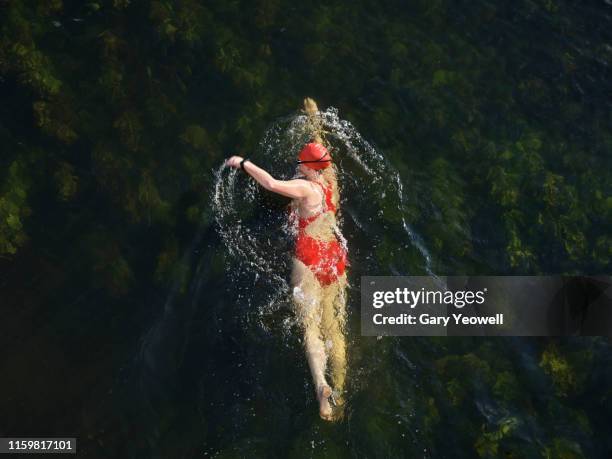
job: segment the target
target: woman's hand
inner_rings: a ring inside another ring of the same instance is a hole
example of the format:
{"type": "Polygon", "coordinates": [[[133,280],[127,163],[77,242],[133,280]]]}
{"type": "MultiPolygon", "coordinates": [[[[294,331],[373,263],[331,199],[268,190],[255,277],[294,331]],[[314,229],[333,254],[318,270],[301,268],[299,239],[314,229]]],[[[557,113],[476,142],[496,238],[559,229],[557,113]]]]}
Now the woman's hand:
{"type": "Polygon", "coordinates": [[[226,160],[226,165],[233,168],[238,169],[240,168],[240,163],[243,159],[243,157],[235,155],[226,160]]]}
{"type": "MultiPolygon", "coordinates": [[[[304,180],[292,180],[286,181],[274,179],[268,172],[252,163],[248,160],[244,165],[248,164],[248,170],[244,171],[262,186],[268,190],[281,195],[292,198],[305,198],[309,193],[317,194],[304,180]]],[[[240,163],[244,158],[240,156],[232,156],[224,162],[226,165],[237,169],[240,168],[240,163]]]]}

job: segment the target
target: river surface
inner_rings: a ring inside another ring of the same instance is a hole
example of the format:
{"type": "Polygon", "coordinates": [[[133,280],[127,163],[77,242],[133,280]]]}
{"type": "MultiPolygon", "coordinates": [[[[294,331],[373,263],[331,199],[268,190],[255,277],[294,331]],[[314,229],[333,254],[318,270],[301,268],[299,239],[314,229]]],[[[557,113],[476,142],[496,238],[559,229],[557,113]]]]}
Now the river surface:
{"type": "Polygon", "coordinates": [[[0,50],[0,136],[7,150],[1,211],[30,207],[17,226],[9,216],[0,234],[19,249],[0,258],[1,369],[0,436],[77,436],[80,457],[99,458],[350,458],[608,458],[612,456],[612,351],[608,338],[382,338],[360,336],[360,275],[466,275],[612,274],[612,6],[609,1],[339,1],[298,4],[283,1],[115,2],[49,2],[49,6],[28,7],[0,0],[0,50]],[[300,105],[307,95],[318,101],[339,171],[342,229],[349,250],[347,403],[344,418],[332,424],[320,420],[288,288],[292,236],[286,225],[287,200],[264,191],[241,173],[222,166],[226,156],[242,153],[281,179],[295,177],[295,156],[306,137],[300,105]],[[9,168],[15,158],[29,166],[9,168]]]}

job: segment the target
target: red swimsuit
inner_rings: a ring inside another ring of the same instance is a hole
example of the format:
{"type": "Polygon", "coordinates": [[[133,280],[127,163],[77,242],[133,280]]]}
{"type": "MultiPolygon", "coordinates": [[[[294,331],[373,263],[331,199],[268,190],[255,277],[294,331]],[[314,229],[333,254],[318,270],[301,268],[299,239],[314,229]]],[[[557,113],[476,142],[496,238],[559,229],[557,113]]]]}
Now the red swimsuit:
{"type": "Polygon", "coordinates": [[[315,215],[310,217],[304,218],[298,216],[298,231],[295,248],[296,252],[296,258],[308,266],[315,275],[321,285],[325,286],[330,284],[335,281],[338,277],[344,273],[346,265],[346,250],[336,239],[329,241],[321,241],[306,234],[306,229],[308,225],[325,212],[330,211],[336,214],[336,208],[331,200],[332,194],[331,187],[325,188],[320,182],[315,182],[323,189],[325,196],[326,209],[315,215]]]}

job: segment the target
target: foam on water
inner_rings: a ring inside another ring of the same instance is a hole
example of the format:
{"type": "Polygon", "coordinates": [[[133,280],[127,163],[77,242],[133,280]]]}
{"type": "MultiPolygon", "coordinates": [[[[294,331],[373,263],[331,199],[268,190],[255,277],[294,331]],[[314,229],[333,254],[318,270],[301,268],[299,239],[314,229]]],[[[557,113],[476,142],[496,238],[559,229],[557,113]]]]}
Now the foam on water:
{"type": "MultiPolygon", "coordinates": [[[[399,173],[382,154],[363,138],[351,123],[340,118],[336,108],[332,107],[320,113],[323,132],[337,167],[341,199],[338,220],[343,232],[338,229],[339,240],[348,247],[349,261],[349,283],[357,282],[360,275],[420,274],[424,272],[432,275],[431,256],[422,239],[406,220],[404,187],[399,173]],[[419,266],[410,266],[405,253],[410,250],[417,253],[421,260],[419,266]],[[353,271],[351,266],[359,268],[353,271]]],[[[221,165],[216,172],[213,207],[218,229],[227,251],[227,267],[229,276],[239,295],[243,298],[247,320],[254,320],[266,328],[266,317],[290,304],[291,289],[288,282],[294,227],[289,223],[284,205],[288,203],[264,190],[242,172],[221,165]]],[[[310,132],[307,115],[298,113],[278,120],[267,129],[255,152],[249,157],[277,178],[287,180],[297,176],[295,158],[302,145],[309,140],[310,132]]],[[[287,316],[284,321],[285,326],[290,326],[295,322],[287,316]]]]}

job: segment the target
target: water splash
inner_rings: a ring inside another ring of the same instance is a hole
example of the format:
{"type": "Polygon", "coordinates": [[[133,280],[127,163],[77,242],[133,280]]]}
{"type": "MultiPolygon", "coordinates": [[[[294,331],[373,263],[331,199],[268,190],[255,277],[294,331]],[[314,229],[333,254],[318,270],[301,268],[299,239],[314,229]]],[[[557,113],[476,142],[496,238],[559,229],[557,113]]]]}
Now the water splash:
{"type": "MultiPolygon", "coordinates": [[[[323,123],[324,129],[327,133],[326,138],[333,141],[340,141],[345,148],[348,155],[355,163],[351,170],[359,166],[370,180],[364,184],[368,187],[374,188],[366,194],[366,198],[377,197],[384,199],[389,195],[393,197],[395,209],[400,217],[401,221],[401,226],[411,246],[417,249],[422,257],[425,271],[430,275],[434,275],[431,266],[432,261],[431,256],[422,239],[407,222],[405,217],[406,213],[404,190],[399,172],[390,164],[388,160],[367,141],[363,138],[353,125],[348,121],[340,119],[337,108],[332,107],[323,113],[323,123]]],[[[382,209],[379,215],[384,216],[382,209]]]]}
{"type": "MultiPolygon", "coordinates": [[[[336,108],[332,107],[320,113],[323,132],[337,166],[341,200],[338,221],[343,230],[349,250],[349,278],[362,275],[387,275],[432,274],[432,258],[422,239],[406,220],[405,190],[399,173],[380,152],[364,139],[351,123],[340,118],[336,108]]],[[[290,288],[288,279],[293,237],[292,226],[287,223],[286,200],[265,191],[245,174],[222,165],[218,168],[214,187],[213,208],[218,230],[227,251],[227,268],[232,283],[245,301],[247,320],[255,320],[266,328],[266,319],[273,313],[289,307],[290,288]]],[[[257,148],[250,157],[254,163],[261,165],[276,178],[285,180],[297,177],[295,158],[300,148],[311,138],[308,117],[301,112],[279,119],[266,130],[257,148]]],[[[293,323],[286,315],[284,322],[288,325],[293,323]]]]}

